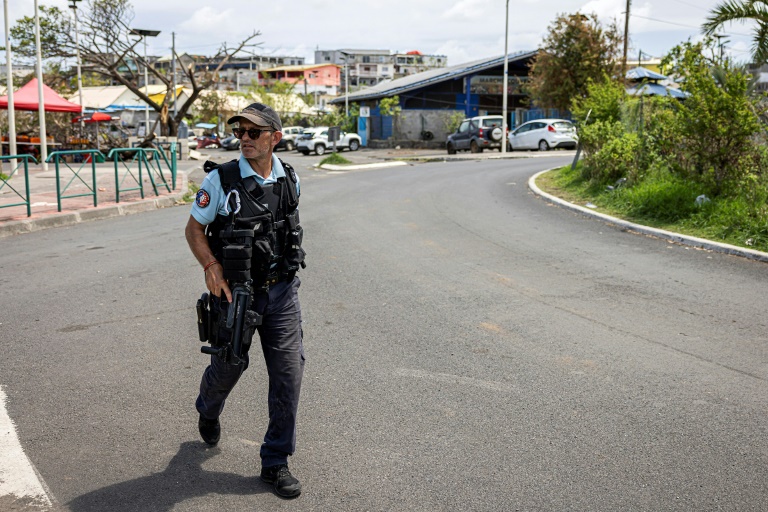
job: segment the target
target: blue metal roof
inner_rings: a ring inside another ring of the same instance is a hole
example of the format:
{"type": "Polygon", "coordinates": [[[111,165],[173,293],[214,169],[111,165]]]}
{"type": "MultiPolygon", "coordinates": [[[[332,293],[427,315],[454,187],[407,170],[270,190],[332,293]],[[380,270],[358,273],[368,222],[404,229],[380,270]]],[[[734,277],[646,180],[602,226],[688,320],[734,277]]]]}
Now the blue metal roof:
{"type": "MultiPolygon", "coordinates": [[[[433,84],[473,74],[504,64],[504,55],[496,57],[483,59],[451,67],[438,68],[396,79],[383,82],[376,85],[348,95],[349,101],[357,101],[389,97],[433,84]]],[[[523,61],[536,55],[539,51],[526,51],[508,54],[508,63],[523,61]]],[[[344,102],[346,97],[341,96],[329,102],[333,104],[344,102]]]]}
{"type": "Polygon", "coordinates": [[[638,66],[638,67],[628,70],[626,74],[626,78],[630,80],[641,80],[645,79],[654,80],[666,80],[667,77],[643,67],[638,66]]]}
{"type": "Polygon", "coordinates": [[[627,94],[635,96],[641,96],[639,95],[650,96],[654,95],[659,96],[668,96],[679,99],[683,99],[687,97],[689,93],[654,83],[644,83],[631,88],[627,89],[627,94]]]}

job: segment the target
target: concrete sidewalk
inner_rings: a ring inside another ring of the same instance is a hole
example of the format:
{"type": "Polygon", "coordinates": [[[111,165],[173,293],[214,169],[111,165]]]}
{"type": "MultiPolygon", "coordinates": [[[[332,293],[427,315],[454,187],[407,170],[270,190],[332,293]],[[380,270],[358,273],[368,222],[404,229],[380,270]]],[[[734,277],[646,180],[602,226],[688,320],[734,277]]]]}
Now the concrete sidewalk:
{"type": "MultiPolygon", "coordinates": [[[[116,195],[115,163],[96,163],[96,207],[92,196],[93,178],[91,163],[60,165],[58,181],[62,196],[80,196],[61,199],[61,212],[57,200],[57,180],[55,164],[49,163],[47,172],[42,165],[30,164],[28,173],[32,216],[27,216],[26,205],[5,207],[3,205],[19,203],[25,201],[11,189],[25,195],[23,167],[0,189],[0,238],[55,227],[71,225],[85,221],[118,216],[172,206],[178,203],[188,191],[188,174],[198,168],[202,169],[202,161],[178,161],[177,168],[176,188],[172,187],[171,173],[167,170],[162,173],[169,187],[164,186],[156,170],[154,176],[157,196],[145,167],[142,171],[144,199],[140,190],[121,192],[118,203],[116,195]]],[[[120,162],[117,173],[121,189],[138,188],[138,165],[134,162],[127,167],[120,162]]],[[[4,162],[3,171],[6,175],[10,172],[8,163],[4,162]]]]}

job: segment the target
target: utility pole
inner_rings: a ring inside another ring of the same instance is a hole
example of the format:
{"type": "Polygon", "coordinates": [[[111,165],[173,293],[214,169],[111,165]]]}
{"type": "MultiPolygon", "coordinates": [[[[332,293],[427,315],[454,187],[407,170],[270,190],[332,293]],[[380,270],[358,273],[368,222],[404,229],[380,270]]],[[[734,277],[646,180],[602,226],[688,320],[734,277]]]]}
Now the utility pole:
{"type": "Polygon", "coordinates": [[[175,40],[175,32],[172,32],[172,84],[173,88],[174,114],[174,121],[177,114],[177,93],[176,70],[176,63],[175,40]]]}
{"type": "Polygon", "coordinates": [[[624,34],[623,49],[622,72],[622,81],[626,81],[627,65],[627,53],[628,49],[629,29],[629,20],[630,14],[631,0],[626,0],[625,23],[624,34]]]}
{"type": "MultiPolygon", "coordinates": [[[[713,38],[714,37],[717,39],[718,43],[717,42],[719,49],[719,63],[722,67],[724,55],[724,47],[725,43],[722,42],[722,39],[728,37],[728,35],[726,34],[713,34],[713,38]]],[[[726,41],[726,43],[728,42],[730,41],[726,41]]]]}
{"type": "MultiPolygon", "coordinates": [[[[40,156],[43,170],[48,171],[47,155],[47,139],[45,113],[45,105],[44,98],[41,47],[40,26],[38,4],[37,0],[34,1],[35,17],[35,33],[37,74],[39,103],[38,110],[39,116],[40,156]]],[[[12,83],[8,85],[12,88],[12,83]]]]}
{"type": "Polygon", "coordinates": [[[77,81],[79,98],[79,102],[81,106],[80,119],[80,137],[83,137],[85,132],[84,117],[84,105],[82,91],[81,55],[80,54],[78,28],[77,2],[82,0],[69,0],[69,6],[73,11],[74,20],[75,38],[77,65],[77,81]]]}
{"type": "Polygon", "coordinates": [[[506,0],[505,23],[504,65],[503,70],[503,111],[501,151],[502,155],[506,154],[508,140],[507,135],[507,130],[508,124],[507,120],[508,112],[508,22],[509,0],[506,0]]]}

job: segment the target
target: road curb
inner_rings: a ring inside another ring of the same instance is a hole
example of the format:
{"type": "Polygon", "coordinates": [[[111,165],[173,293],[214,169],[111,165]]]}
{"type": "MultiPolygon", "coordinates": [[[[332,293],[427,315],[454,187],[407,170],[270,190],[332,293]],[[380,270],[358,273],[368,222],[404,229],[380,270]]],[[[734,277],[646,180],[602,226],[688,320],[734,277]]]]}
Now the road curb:
{"type": "Polygon", "coordinates": [[[538,172],[529,178],[528,187],[534,194],[553,204],[579,213],[584,216],[601,220],[620,229],[652,236],[688,246],[705,249],[715,252],[735,255],[763,262],[768,262],[768,253],[712,241],[637,224],[594,211],[584,207],[570,203],[562,199],[547,193],[538,188],[535,182],[538,177],[545,173],[560,168],[558,167],[538,172]]]}
{"type": "Polygon", "coordinates": [[[393,161],[389,162],[383,162],[367,164],[340,165],[330,164],[319,165],[318,167],[325,170],[336,171],[354,170],[363,169],[372,169],[389,167],[411,165],[407,162],[403,161],[393,161]]]}
{"type": "Polygon", "coordinates": [[[71,226],[83,222],[87,222],[122,216],[175,206],[187,192],[188,182],[187,172],[183,171],[177,171],[177,179],[180,179],[180,191],[165,195],[128,203],[119,203],[91,209],[61,213],[57,213],[42,217],[8,222],[0,224],[0,239],[15,235],[43,230],[51,228],[71,226]]]}

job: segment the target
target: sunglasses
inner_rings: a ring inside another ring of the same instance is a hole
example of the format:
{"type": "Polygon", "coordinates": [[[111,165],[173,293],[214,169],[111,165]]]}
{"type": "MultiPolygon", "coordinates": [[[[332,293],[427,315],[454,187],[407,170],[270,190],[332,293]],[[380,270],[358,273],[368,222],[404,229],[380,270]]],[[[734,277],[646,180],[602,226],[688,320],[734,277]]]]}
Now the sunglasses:
{"type": "Polygon", "coordinates": [[[256,128],[247,129],[243,128],[233,128],[233,133],[237,139],[242,139],[246,131],[250,139],[255,140],[259,138],[263,132],[267,132],[271,133],[275,130],[256,128]]]}

